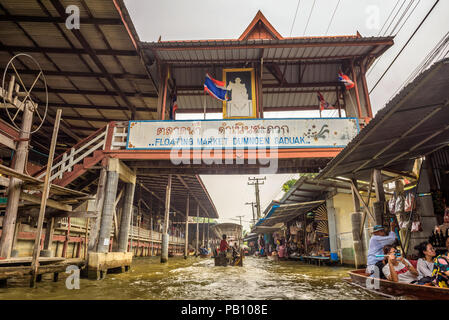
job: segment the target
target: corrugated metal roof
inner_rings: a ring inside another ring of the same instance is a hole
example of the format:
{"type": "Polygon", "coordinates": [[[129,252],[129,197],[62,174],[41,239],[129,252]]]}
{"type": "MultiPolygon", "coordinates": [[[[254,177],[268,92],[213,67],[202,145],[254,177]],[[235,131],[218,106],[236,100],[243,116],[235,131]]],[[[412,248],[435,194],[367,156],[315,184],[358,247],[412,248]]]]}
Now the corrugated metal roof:
{"type": "MultiPolygon", "coordinates": [[[[173,175],[172,178],[171,201],[171,205],[178,210],[182,212],[185,212],[187,201],[187,197],[190,196],[190,201],[189,216],[197,216],[197,204],[196,199],[198,199],[200,206],[199,216],[202,217],[218,218],[218,212],[203,183],[200,177],[195,175],[173,175]],[[182,179],[188,187],[188,190],[181,180],[182,179]]],[[[151,189],[159,198],[164,199],[168,180],[168,175],[143,175],[138,173],[137,178],[138,182],[143,184],[151,189]]]]}
{"type": "Polygon", "coordinates": [[[341,176],[348,177],[355,177],[362,180],[368,180],[370,172],[373,168],[381,169],[395,166],[408,166],[411,160],[430,153],[449,144],[449,59],[444,59],[434,64],[401,90],[369,123],[325,168],[319,175],[320,178],[325,178],[341,176]]]}
{"type": "MultiPolygon", "coordinates": [[[[49,88],[49,114],[54,116],[57,107],[63,107],[62,119],[65,115],[78,116],[81,121],[86,116],[98,118],[85,121],[83,126],[74,125],[69,129],[80,138],[104,125],[108,121],[130,119],[131,109],[137,107],[138,115],[156,112],[157,91],[148,73],[149,67],[142,63],[139,53],[140,48],[137,35],[122,0],[118,0],[117,8],[112,0],[85,1],[75,0],[61,2],[61,8],[55,7],[52,2],[2,0],[0,6],[0,37],[1,41],[0,52],[0,67],[4,68],[14,53],[25,52],[33,56],[39,63],[45,74],[49,88]],[[65,26],[66,12],[61,13],[61,9],[69,5],[76,5],[80,9],[81,29],[68,30],[65,26]],[[94,113],[89,112],[88,107],[99,111],[94,113]],[[89,48],[83,46],[82,39],[88,44],[89,48]],[[124,17],[123,21],[118,10],[124,17]],[[138,45],[137,50],[133,41],[138,45]],[[94,51],[92,55],[89,47],[94,51]]],[[[26,85],[30,85],[37,74],[36,66],[22,57],[16,66],[26,85]]],[[[33,91],[33,96],[43,102],[42,84],[38,83],[33,91]]],[[[36,135],[43,137],[51,135],[51,126],[48,122],[36,135]]],[[[74,140],[61,129],[62,140],[72,146],[74,140]]]]}

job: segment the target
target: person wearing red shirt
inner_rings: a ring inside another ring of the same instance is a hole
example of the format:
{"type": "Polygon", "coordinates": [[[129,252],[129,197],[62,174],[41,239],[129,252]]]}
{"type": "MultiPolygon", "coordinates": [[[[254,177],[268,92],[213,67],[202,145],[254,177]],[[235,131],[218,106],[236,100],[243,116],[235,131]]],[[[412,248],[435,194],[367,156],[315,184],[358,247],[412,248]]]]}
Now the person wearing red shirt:
{"type": "Polygon", "coordinates": [[[226,253],[226,252],[229,247],[229,245],[226,240],[226,236],[225,233],[222,237],[222,239],[220,243],[220,253],[226,253]]]}

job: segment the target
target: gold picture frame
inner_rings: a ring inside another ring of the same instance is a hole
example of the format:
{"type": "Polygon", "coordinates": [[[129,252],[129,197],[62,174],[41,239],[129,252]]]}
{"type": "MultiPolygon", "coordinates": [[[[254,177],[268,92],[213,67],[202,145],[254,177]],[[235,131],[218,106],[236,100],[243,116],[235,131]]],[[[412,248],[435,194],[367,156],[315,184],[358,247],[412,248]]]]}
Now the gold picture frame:
{"type": "MultiPolygon", "coordinates": [[[[255,72],[254,68],[231,68],[227,69],[223,69],[223,81],[226,87],[228,86],[228,79],[229,81],[228,73],[250,73],[251,88],[251,92],[252,110],[252,116],[229,116],[227,111],[227,101],[223,101],[223,119],[237,119],[244,118],[248,119],[253,118],[257,118],[257,102],[255,82],[255,72]]],[[[236,79],[233,76],[232,79],[236,79]]]]}

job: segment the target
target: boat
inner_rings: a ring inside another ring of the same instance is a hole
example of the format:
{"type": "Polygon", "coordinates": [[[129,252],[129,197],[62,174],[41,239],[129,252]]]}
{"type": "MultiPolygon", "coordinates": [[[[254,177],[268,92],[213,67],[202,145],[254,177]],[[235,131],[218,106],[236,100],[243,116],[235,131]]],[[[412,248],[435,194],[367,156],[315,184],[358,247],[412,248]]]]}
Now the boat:
{"type": "Polygon", "coordinates": [[[367,288],[367,279],[372,283],[372,279],[365,273],[365,269],[357,269],[349,272],[350,277],[347,281],[355,285],[371,292],[377,293],[389,297],[395,297],[402,296],[409,297],[413,299],[432,300],[449,300],[449,289],[424,285],[410,284],[397,282],[381,279],[375,279],[379,281],[379,287],[375,289],[367,288]]]}
{"type": "Polygon", "coordinates": [[[221,255],[214,256],[214,260],[215,266],[243,266],[243,256],[244,258],[243,250],[241,250],[240,254],[234,261],[229,255],[225,256],[221,255]]]}
{"type": "Polygon", "coordinates": [[[267,255],[268,260],[275,261],[279,261],[279,256],[277,255],[273,255],[274,254],[270,255],[267,255]]]}

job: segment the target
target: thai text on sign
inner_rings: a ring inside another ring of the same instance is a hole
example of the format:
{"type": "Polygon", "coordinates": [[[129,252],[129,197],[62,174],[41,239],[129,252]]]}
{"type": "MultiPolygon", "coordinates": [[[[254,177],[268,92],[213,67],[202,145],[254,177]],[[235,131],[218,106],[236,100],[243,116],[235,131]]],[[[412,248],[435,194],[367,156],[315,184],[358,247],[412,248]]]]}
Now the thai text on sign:
{"type": "Polygon", "coordinates": [[[359,130],[357,119],[353,118],[323,118],[311,119],[302,118],[298,119],[253,119],[186,121],[129,121],[127,149],[157,149],[190,148],[198,149],[207,148],[332,148],[345,147],[357,134],[359,130]]]}

